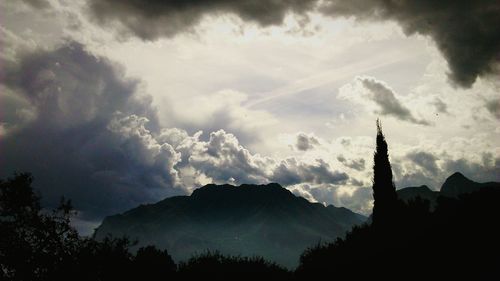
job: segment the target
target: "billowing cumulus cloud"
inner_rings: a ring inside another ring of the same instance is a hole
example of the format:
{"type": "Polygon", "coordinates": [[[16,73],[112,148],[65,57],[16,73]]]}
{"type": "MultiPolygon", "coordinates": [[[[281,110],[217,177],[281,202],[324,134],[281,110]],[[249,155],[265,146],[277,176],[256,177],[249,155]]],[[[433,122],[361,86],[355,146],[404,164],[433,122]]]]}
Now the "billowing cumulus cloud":
{"type": "Polygon", "coordinates": [[[271,159],[251,154],[249,150],[240,145],[236,137],[221,130],[210,133],[210,139],[205,142],[197,140],[190,150],[186,150],[185,153],[189,153],[189,164],[218,183],[228,182],[239,183],[260,183],[269,182],[267,180],[269,173],[268,168],[274,163],[271,159]]]}
{"type": "Polygon", "coordinates": [[[295,148],[300,151],[306,151],[312,149],[316,146],[320,144],[317,138],[312,135],[308,135],[304,133],[300,132],[302,133],[297,134],[296,139],[295,148]]]}
{"type": "Polygon", "coordinates": [[[164,196],[183,193],[177,186],[177,174],[171,169],[179,159],[179,155],[167,146],[156,143],[147,137],[149,130],[157,130],[158,124],[155,111],[148,96],[140,94],[140,82],[125,77],[122,70],[106,59],[89,54],[79,43],[70,43],[52,51],[36,51],[22,56],[8,64],[1,79],[2,89],[1,102],[13,107],[2,118],[1,123],[7,129],[1,137],[1,154],[2,178],[15,170],[32,172],[36,179],[36,184],[49,204],[55,204],[61,195],[74,199],[76,207],[91,216],[120,211],[144,202],[157,200],[158,196],[164,196]]]}
{"type": "MultiPolygon", "coordinates": [[[[230,182],[235,184],[250,183],[259,183],[278,182],[286,186],[301,183],[306,183],[340,185],[345,183],[349,178],[347,174],[336,169],[322,159],[316,159],[311,162],[291,157],[281,160],[252,153],[246,148],[242,146],[234,135],[221,130],[210,133],[207,141],[200,140],[201,132],[190,136],[177,129],[177,136],[173,139],[179,139],[179,135],[183,137],[174,148],[182,154],[182,160],[178,167],[193,167],[199,177],[208,178],[211,182],[224,183],[230,182]]],[[[160,137],[166,134],[162,133],[160,137]]]]}
{"type": "MultiPolygon", "coordinates": [[[[9,61],[0,82],[2,88],[1,103],[9,105],[9,110],[2,112],[1,156],[2,178],[14,171],[29,171],[34,174],[37,186],[48,204],[55,204],[62,195],[74,199],[76,208],[83,212],[78,219],[82,221],[92,221],[106,215],[134,207],[141,203],[156,201],[167,196],[189,193],[193,188],[209,182],[234,184],[279,182],[285,185],[304,183],[339,185],[347,183],[348,175],[321,159],[309,162],[291,157],[283,160],[267,157],[252,153],[240,143],[236,136],[223,130],[208,133],[208,139],[203,140],[201,131],[191,135],[181,128],[164,128],[159,124],[156,111],[149,96],[141,93],[141,81],[126,78],[120,67],[102,57],[98,57],[88,52],[78,43],[70,42],[64,46],[50,51],[36,50],[9,61]]],[[[319,142],[311,137],[312,144],[319,142]]]]}
{"type": "Polygon", "coordinates": [[[131,162],[148,167],[148,170],[143,170],[140,176],[151,182],[147,185],[154,187],[164,187],[171,188],[179,185],[178,172],[173,168],[181,159],[180,153],[176,152],[171,144],[164,142],[160,143],[152,136],[150,131],[145,127],[149,121],[146,117],[140,117],[136,115],[119,116],[123,114],[118,113],[109,123],[107,127],[109,131],[118,135],[121,141],[121,145],[119,149],[123,151],[131,162]]]}

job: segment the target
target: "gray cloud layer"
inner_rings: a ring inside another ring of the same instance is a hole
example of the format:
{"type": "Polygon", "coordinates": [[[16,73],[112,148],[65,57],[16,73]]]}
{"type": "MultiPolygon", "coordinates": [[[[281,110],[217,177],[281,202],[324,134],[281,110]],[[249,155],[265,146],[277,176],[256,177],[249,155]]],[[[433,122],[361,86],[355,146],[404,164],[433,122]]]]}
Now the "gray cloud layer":
{"type": "Polygon", "coordinates": [[[494,74],[498,71],[498,57],[500,53],[500,3],[495,0],[470,1],[466,0],[447,0],[443,1],[421,0],[392,1],[380,0],[333,0],[319,1],[315,0],[239,1],[226,0],[204,1],[200,0],[178,1],[170,1],[154,0],[145,2],[137,0],[90,0],[90,13],[101,23],[119,23],[124,30],[146,40],[153,40],[163,36],[170,37],[190,29],[205,16],[211,14],[232,13],[247,21],[255,22],[263,26],[281,24],[285,15],[289,12],[303,15],[309,11],[318,10],[324,14],[335,17],[341,16],[352,17],[362,20],[392,20],[398,22],[408,35],[417,33],[431,37],[448,62],[451,72],[448,77],[459,86],[470,87],[479,75],[494,74]]]}
{"type": "Polygon", "coordinates": [[[366,170],[365,169],[366,163],[365,159],[362,158],[350,160],[350,161],[346,159],[343,155],[339,155],[337,158],[337,160],[347,167],[360,171],[366,170]]]}
{"type": "MultiPolygon", "coordinates": [[[[112,213],[120,212],[143,203],[155,201],[167,196],[189,193],[190,189],[206,182],[224,183],[229,182],[236,184],[278,182],[309,199],[349,207],[366,214],[371,210],[371,190],[364,182],[352,177],[323,159],[308,162],[292,157],[281,160],[254,154],[242,145],[235,136],[222,130],[211,132],[204,141],[201,132],[191,135],[179,128],[162,128],[157,121],[157,114],[148,96],[141,94],[139,81],[125,77],[121,69],[108,60],[90,54],[79,43],[70,43],[51,51],[38,50],[4,63],[5,67],[0,80],[0,101],[7,110],[0,115],[1,132],[0,177],[8,176],[13,170],[33,172],[36,178],[35,184],[49,204],[56,204],[61,194],[73,199],[76,207],[84,213],[79,217],[83,222],[96,220],[112,213]]],[[[456,170],[482,178],[498,179],[499,159],[490,154],[483,155],[483,163],[475,163],[464,160],[447,160],[438,165],[438,157],[426,152],[416,151],[407,155],[405,161],[413,163],[404,169],[396,162],[393,166],[398,186],[426,183],[436,188],[438,182],[456,170]]],[[[366,170],[366,163],[362,158],[348,160],[340,154],[337,160],[347,167],[360,171],[366,170]]],[[[315,142],[308,136],[306,143],[315,142]]],[[[312,150],[310,145],[302,145],[312,150]]]]}
{"type": "Polygon", "coordinates": [[[50,7],[50,3],[46,0],[22,0],[22,2],[24,2],[29,5],[30,5],[35,8],[39,9],[43,9],[48,8],[50,7]]]}
{"type": "Polygon", "coordinates": [[[191,136],[184,130],[177,128],[162,128],[157,121],[157,112],[151,104],[151,97],[141,94],[140,81],[124,77],[124,72],[110,61],[87,52],[80,43],[71,42],[53,51],[36,50],[11,60],[1,62],[6,66],[0,78],[0,102],[9,109],[0,115],[0,142],[2,150],[0,157],[0,177],[5,177],[14,171],[29,171],[34,173],[36,186],[41,192],[48,205],[56,204],[62,195],[74,199],[76,208],[83,212],[81,220],[92,220],[168,196],[188,193],[190,189],[205,182],[226,183],[266,183],[274,181],[287,185],[304,183],[338,185],[347,183],[348,176],[321,159],[309,164],[294,158],[279,160],[254,154],[240,144],[237,137],[222,130],[210,133],[208,140],[201,140],[201,131],[191,136]]]}
{"type": "Polygon", "coordinates": [[[427,152],[421,151],[417,151],[419,152],[413,152],[408,154],[407,157],[409,159],[419,166],[420,167],[426,172],[431,175],[434,176],[438,173],[439,170],[436,163],[437,159],[433,154],[427,152]]]}
{"type": "Polygon", "coordinates": [[[385,115],[389,115],[403,121],[407,121],[413,123],[421,125],[431,125],[428,121],[422,119],[418,119],[414,117],[410,110],[401,103],[396,97],[395,92],[384,83],[373,78],[363,77],[364,78],[357,78],[362,82],[363,86],[371,92],[369,98],[375,102],[380,108],[380,114],[385,115]]]}

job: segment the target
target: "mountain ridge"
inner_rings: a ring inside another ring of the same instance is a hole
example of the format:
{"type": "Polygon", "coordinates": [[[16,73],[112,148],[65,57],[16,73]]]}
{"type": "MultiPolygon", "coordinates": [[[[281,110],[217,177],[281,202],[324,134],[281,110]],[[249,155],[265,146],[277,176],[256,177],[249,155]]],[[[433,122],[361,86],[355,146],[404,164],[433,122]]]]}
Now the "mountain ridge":
{"type": "Polygon", "coordinates": [[[217,250],[224,254],[250,256],[259,255],[289,267],[297,265],[299,256],[305,248],[312,246],[320,241],[331,241],[342,236],[355,225],[363,223],[366,218],[345,208],[312,203],[301,197],[296,196],[288,190],[275,183],[264,185],[255,185],[245,184],[238,186],[209,184],[194,190],[190,196],[179,196],[167,198],[154,204],[142,205],[121,214],[106,217],[95,233],[96,239],[102,239],[108,234],[115,236],[125,235],[133,239],[138,239],[140,245],[152,244],[165,249],[177,260],[185,260],[194,254],[209,250],[217,250]]]}
{"type": "Polygon", "coordinates": [[[407,187],[397,190],[398,197],[404,201],[408,201],[417,197],[430,201],[431,207],[435,206],[438,198],[440,196],[451,198],[457,198],[462,195],[472,193],[484,188],[492,187],[495,188],[500,188],[500,182],[484,182],[482,183],[476,182],[468,178],[458,171],[446,178],[439,191],[432,190],[427,185],[407,187]]]}

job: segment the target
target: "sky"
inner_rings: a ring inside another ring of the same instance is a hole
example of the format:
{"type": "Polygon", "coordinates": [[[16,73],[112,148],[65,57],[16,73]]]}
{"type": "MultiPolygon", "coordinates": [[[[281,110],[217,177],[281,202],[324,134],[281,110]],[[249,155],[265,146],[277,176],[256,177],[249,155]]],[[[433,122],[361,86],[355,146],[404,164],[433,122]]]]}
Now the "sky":
{"type": "Polygon", "coordinates": [[[172,196],[189,194],[196,188],[208,183],[257,184],[276,182],[311,201],[346,207],[366,215],[370,214],[373,202],[371,182],[377,118],[381,119],[388,144],[396,188],[425,185],[437,191],[447,177],[457,171],[476,181],[500,181],[500,4],[496,1],[367,1],[363,0],[185,1],[90,0],[86,1],[52,0],[8,0],[0,2],[0,178],[8,177],[15,171],[30,171],[35,177],[34,185],[47,207],[56,205],[62,195],[71,199],[78,213],[73,223],[86,235],[106,216],[172,196]]]}

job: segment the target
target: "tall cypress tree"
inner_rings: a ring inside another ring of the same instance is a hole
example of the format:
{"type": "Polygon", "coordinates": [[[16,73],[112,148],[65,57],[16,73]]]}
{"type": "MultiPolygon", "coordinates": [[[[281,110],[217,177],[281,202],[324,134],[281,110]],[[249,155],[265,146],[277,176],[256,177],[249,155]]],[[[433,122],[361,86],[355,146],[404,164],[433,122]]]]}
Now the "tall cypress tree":
{"type": "Polygon", "coordinates": [[[374,199],[373,218],[373,223],[381,225],[382,224],[389,223],[394,215],[395,209],[397,202],[397,196],[394,184],[392,178],[392,172],[388,154],[388,147],[385,138],[383,134],[380,120],[377,118],[377,126],[376,149],[374,156],[374,164],[373,168],[374,172],[373,181],[373,195],[374,199]]]}

